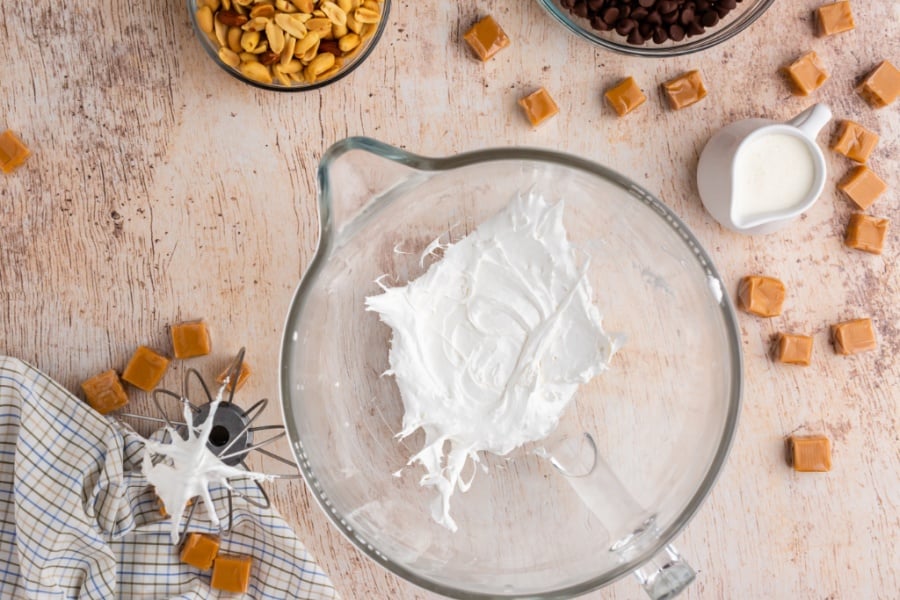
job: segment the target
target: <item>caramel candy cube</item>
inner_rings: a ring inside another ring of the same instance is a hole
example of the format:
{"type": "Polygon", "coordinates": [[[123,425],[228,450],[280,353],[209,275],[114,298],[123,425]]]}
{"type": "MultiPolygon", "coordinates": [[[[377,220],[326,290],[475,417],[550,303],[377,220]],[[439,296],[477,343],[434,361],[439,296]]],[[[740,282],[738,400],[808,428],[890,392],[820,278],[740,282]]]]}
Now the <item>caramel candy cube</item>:
{"type": "Polygon", "coordinates": [[[697,103],[707,95],[707,91],[704,85],[699,70],[692,70],[678,77],[665,82],[662,85],[669,102],[671,108],[676,110],[684,108],[697,103]]]}
{"type": "Polygon", "coordinates": [[[818,56],[813,50],[805,54],[789,65],[782,69],[792,83],[792,87],[795,95],[799,95],[806,96],[818,88],[828,79],[829,75],[825,70],[818,56]]]}
{"type": "Polygon", "coordinates": [[[180,560],[184,563],[202,570],[207,570],[211,568],[218,552],[220,543],[218,536],[202,533],[190,532],[187,537],[182,548],[180,556],[180,560]]]}
{"type": "Polygon", "coordinates": [[[738,302],[741,308],[750,313],[763,317],[769,317],[776,316],[781,314],[785,296],[785,286],[779,279],[765,276],[745,276],[740,280],[738,288],[738,302]]]}
{"type": "Polygon", "coordinates": [[[0,136],[0,168],[5,173],[10,173],[22,165],[31,154],[30,150],[24,144],[12,131],[6,130],[0,136]]]}
{"type": "Polygon", "coordinates": [[[900,95],[900,71],[889,61],[885,60],[869,74],[856,90],[872,107],[881,108],[894,102],[900,95]]]}
{"type": "Polygon", "coordinates": [[[788,441],[788,461],[797,472],[826,472],[831,470],[831,447],[830,440],[824,436],[789,436],[788,441]]]}
{"type": "Polygon", "coordinates": [[[883,218],[871,217],[861,213],[854,213],[850,218],[846,231],[844,242],[846,246],[874,254],[881,254],[890,220],[883,218]]]}
{"type": "Polygon", "coordinates": [[[98,412],[105,415],[124,406],[128,400],[127,395],[121,383],[117,374],[114,370],[108,370],[82,382],[81,387],[86,397],[87,403],[98,412]]]}
{"type": "Polygon", "coordinates": [[[486,16],[471,27],[464,35],[464,39],[483,62],[486,62],[502,49],[510,45],[510,41],[507,35],[491,16],[486,16]]]}
{"type": "Polygon", "coordinates": [[[153,390],[162,378],[169,364],[169,360],[146,346],[139,346],[130,359],[122,375],[122,379],[138,388],[148,392],[153,390]]]}
{"type": "Polygon", "coordinates": [[[211,580],[211,588],[234,593],[245,593],[249,587],[252,558],[248,556],[232,555],[218,555],[214,562],[211,580]]]}
{"type": "Polygon", "coordinates": [[[640,88],[632,77],[628,77],[605,92],[605,96],[608,102],[620,117],[625,115],[644,103],[646,99],[640,88]]]}
{"type": "Polygon", "coordinates": [[[849,172],[837,187],[842,191],[862,210],[869,208],[887,188],[887,184],[876,174],[865,165],[860,165],[849,172]]]}
{"type": "Polygon", "coordinates": [[[843,32],[854,29],[855,25],[849,1],[846,0],[820,6],[816,11],[817,35],[821,37],[843,32]]]}
{"type": "Polygon", "coordinates": [[[832,325],[831,330],[835,352],[842,355],[850,355],[875,349],[877,345],[874,329],[870,318],[861,318],[832,325]]]}
{"type": "Polygon", "coordinates": [[[776,360],[781,363],[805,366],[809,366],[811,362],[811,358],[813,347],[813,339],[811,336],[795,334],[781,333],[778,336],[776,350],[776,360]]]}
{"type": "Polygon", "coordinates": [[[555,102],[545,88],[541,87],[536,91],[531,94],[519,99],[518,103],[522,108],[531,125],[536,127],[557,114],[559,109],[555,102]]]}
{"type": "Polygon", "coordinates": [[[173,348],[175,357],[181,359],[205,355],[209,354],[211,350],[209,335],[207,328],[203,320],[187,322],[176,324],[171,327],[171,333],[173,344],[173,348]]]}
{"type": "Polygon", "coordinates": [[[843,120],[840,125],[832,149],[857,162],[865,163],[878,142],[879,136],[874,132],[853,121],[843,120]]]}
{"type": "MultiPolygon", "coordinates": [[[[237,391],[243,386],[251,375],[252,371],[245,359],[241,366],[241,370],[237,377],[237,381],[229,381],[227,387],[228,391],[237,391]]],[[[230,365],[216,377],[216,382],[221,385],[224,384],[226,379],[231,371],[234,365],[230,365]]]]}

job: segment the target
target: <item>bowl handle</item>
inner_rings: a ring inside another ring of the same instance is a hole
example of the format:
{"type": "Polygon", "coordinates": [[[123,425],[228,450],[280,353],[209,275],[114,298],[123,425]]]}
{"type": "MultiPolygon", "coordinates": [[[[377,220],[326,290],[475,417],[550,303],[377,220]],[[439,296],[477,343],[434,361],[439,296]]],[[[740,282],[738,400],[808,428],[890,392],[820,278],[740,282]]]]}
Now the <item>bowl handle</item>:
{"type": "Polygon", "coordinates": [[[653,600],[667,600],[675,597],[694,581],[696,574],[695,570],[682,558],[677,550],[673,545],[669,544],[660,552],[633,573],[649,597],[653,600]]]}
{"type": "Polygon", "coordinates": [[[339,141],[328,148],[321,158],[318,168],[317,178],[320,221],[323,231],[333,230],[338,233],[358,216],[375,205],[379,197],[402,183],[409,181],[420,168],[419,163],[427,160],[376,140],[363,137],[351,137],[339,141]]]}
{"type": "MultiPolygon", "coordinates": [[[[587,507],[601,522],[614,542],[609,549],[623,562],[630,562],[636,559],[661,537],[661,533],[655,515],[642,507],[631,495],[598,451],[592,435],[585,433],[575,436],[555,434],[548,438],[538,454],[550,460],[551,464],[561,473],[587,507]]],[[[681,557],[673,545],[669,544],[639,567],[633,573],[652,600],[673,599],[695,579],[696,573],[681,557]]]]}

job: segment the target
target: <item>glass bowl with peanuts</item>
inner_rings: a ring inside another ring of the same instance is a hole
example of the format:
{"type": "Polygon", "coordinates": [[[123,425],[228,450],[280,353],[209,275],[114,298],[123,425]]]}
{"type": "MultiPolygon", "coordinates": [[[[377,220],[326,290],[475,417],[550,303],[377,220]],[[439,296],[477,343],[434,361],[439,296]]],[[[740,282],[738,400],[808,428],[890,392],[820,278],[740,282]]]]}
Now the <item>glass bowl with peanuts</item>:
{"type": "Polygon", "coordinates": [[[374,48],[383,31],[389,13],[391,0],[187,0],[191,18],[201,44],[213,60],[228,73],[242,81],[264,89],[283,91],[298,91],[314,89],[337,81],[360,65],[374,48]]]}

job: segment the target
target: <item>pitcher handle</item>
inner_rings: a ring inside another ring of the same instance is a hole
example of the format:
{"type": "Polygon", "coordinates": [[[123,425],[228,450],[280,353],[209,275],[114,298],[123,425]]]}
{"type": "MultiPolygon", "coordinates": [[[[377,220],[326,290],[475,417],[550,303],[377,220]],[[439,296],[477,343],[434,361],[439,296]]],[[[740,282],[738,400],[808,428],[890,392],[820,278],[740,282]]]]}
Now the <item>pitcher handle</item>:
{"type": "Polygon", "coordinates": [[[830,109],[827,105],[819,103],[812,106],[802,112],[786,123],[796,127],[807,137],[814,140],[822,129],[832,118],[832,113],[830,109]]]}

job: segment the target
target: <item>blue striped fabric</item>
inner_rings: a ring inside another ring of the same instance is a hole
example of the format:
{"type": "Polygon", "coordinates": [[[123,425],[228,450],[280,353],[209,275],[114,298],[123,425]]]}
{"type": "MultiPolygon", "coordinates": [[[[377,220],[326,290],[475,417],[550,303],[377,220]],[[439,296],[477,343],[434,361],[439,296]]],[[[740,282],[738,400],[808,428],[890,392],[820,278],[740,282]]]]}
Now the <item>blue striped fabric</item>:
{"type": "MultiPolygon", "coordinates": [[[[143,446],[140,437],[113,419],[102,416],[39,371],[18,360],[0,356],[0,599],[171,599],[197,600],[220,597],[209,585],[210,574],[182,563],[169,538],[169,522],[161,517],[156,498],[139,469],[143,446]]],[[[243,598],[331,600],[338,597],[329,578],[322,572],[285,522],[272,510],[263,510],[235,497],[232,530],[221,537],[221,553],[252,555],[251,586],[243,598]]],[[[196,512],[190,529],[215,534],[201,506],[196,512]]],[[[226,489],[210,490],[219,515],[227,514],[226,489]]],[[[236,481],[236,490],[260,500],[262,496],[251,480],[236,481]]],[[[238,596],[223,593],[221,597],[232,599],[238,596]]]]}

